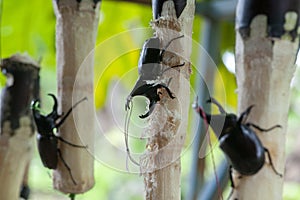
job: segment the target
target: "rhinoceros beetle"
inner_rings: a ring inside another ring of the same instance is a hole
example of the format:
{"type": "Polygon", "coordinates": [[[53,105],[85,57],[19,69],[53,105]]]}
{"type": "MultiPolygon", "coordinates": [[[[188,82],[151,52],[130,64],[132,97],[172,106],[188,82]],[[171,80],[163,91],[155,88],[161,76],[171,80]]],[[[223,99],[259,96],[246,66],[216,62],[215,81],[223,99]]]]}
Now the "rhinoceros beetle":
{"type": "Polygon", "coordinates": [[[71,113],[72,111],[78,104],[87,99],[86,97],[82,99],[75,104],[69,109],[65,115],[59,115],[57,109],[58,109],[58,105],[56,97],[52,94],[47,94],[52,97],[54,101],[53,109],[52,112],[45,116],[40,113],[39,100],[34,100],[31,107],[33,115],[34,120],[38,131],[37,136],[38,150],[43,164],[46,168],[53,169],[57,169],[58,159],[59,156],[62,162],[67,169],[74,184],[76,185],[76,182],[73,177],[70,168],[65,161],[59,148],[58,147],[58,140],[64,143],[74,147],[81,148],[86,148],[86,146],[77,145],[67,141],[61,137],[54,134],[54,130],[59,128],[63,124],[66,119],[71,113]]]}
{"type": "Polygon", "coordinates": [[[204,119],[206,123],[210,124],[215,133],[221,125],[221,124],[217,122],[224,122],[220,135],[218,136],[219,144],[220,148],[225,154],[228,159],[230,164],[229,170],[230,179],[232,188],[235,188],[232,176],[232,168],[236,170],[240,175],[244,175],[248,176],[256,174],[263,166],[265,163],[265,153],[267,153],[268,159],[271,166],[275,174],[282,177],[282,176],[275,168],[273,164],[269,150],[265,147],[263,145],[253,129],[254,128],[262,132],[267,132],[272,130],[276,128],[281,128],[281,125],[276,125],[270,128],[266,129],[259,127],[259,126],[249,122],[246,123],[247,118],[251,111],[254,105],[249,106],[241,115],[239,118],[234,114],[230,113],[231,114],[226,113],[222,106],[214,99],[212,98],[206,102],[215,104],[218,108],[221,114],[216,115],[212,115],[204,112],[202,108],[195,104],[193,106],[197,113],[204,119]]]}
{"type": "MultiPolygon", "coordinates": [[[[175,98],[172,93],[168,87],[169,82],[170,83],[171,79],[169,79],[168,84],[163,83],[158,80],[166,70],[171,68],[164,69],[162,63],[164,54],[169,45],[175,40],[183,37],[183,35],[178,37],[174,38],[168,42],[166,46],[162,49],[160,49],[160,42],[159,38],[155,37],[146,40],[143,46],[138,64],[139,77],[132,91],[128,97],[127,96],[127,101],[125,106],[125,110],[131,109],[129,105],[131,101],[134,96],[144,96],[149,99],[150,102],[148,112],[145,114],[138,116],[141,118],[145,118],[149,116],[152,112],[156,103],[161,100],[158,92],[158,88],[159,89],[165,88],[170,98],[175,98]]],[[[172,68],[179,67],[184,65],[184,63],[179,65],[170,67],[172,68]]]]}

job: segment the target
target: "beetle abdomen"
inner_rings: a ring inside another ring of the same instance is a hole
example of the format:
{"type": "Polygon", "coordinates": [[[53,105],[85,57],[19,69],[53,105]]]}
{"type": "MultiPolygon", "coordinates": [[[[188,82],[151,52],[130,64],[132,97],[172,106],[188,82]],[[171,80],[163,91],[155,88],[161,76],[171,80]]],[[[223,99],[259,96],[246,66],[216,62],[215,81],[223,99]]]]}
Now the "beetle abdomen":
{"type": "Polygon", "coordinates": [[[229,134],[227,134],[220,138],[220,147],[224,152],[231,163],[234,169],[238,171],[241,175],[252,175],[258,172],[263,166],[265,162],[265,151],[260,141],[256,135],[251,129],[247,127],[242,125],[240,130],[229,134]]]}
{"type": "Polygon", "coordinates": [[[54,137],[49,135],[45,136],[38,134],[37,137],[38,143],[37,141],[40,157],[44,166],[50,169],[56,169],[57,167],[58,158],[57,157],[57,139],[54,137]]]}

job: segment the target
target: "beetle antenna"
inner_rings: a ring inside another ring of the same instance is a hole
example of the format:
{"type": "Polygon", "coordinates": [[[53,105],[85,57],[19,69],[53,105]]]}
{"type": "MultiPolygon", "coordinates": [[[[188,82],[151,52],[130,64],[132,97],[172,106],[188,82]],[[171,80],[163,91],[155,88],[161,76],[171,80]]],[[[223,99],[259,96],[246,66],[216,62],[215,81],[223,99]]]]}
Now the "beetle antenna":
{"type": "Polygon", "coordinates": [[[160,54],[160,58],[162,58],[166,50],[174,40],[181,38],[185,37],[183,36],[185,35],[180,35],[182,36],[176,37],[174,38],[169,41],[162,50],[160,54]]]}
{"type": "Polygon", "coordinates": [[[219,102],[215,99],[212,97],[205,102],[210,103],[211,103],[215,104],[218,108],[220,112],[220,113],[225,114],[226,114],[226,112],[219,102]]]}
{"type": "Polygon", "coordinates": [[[129,125],[132,112],[133,108],[133,104],[132,101],[130,101],[131,105],[131,109],[129,110],[127,110],[125,118],[125,126],[124,130],[125,142],[127,155],[126,162],[126,167],[127,171],[129,171],[128,162],[128,157],[131,161],[131,162],[138,166],[139,166],[139,163],[132,158],[129,147],[128,142],[129,125]]]}
{"type": "MultiPolygon", "coordinates": [[[[211,152],[211,156],[213,168],[214,173],[215,177],[216,185],[217,185],[218,195],[219,196],[221,200],[223,200],[222,192],[220,186],[220,184],[217,172],[216,167],[214,156],[212,145],[212,143],[209,131],[209,125],[206,113],[202,110],[202,108],[198,106],[198,104],[196,104],[197,106],[197,111],[199,108],[199,112],[203,119],[205,123],[206,127],[206,131],[208,135],[208,139],[209,147],[211,152]]],[[[198,96],[197,99],[198,101],[198,96]]]]}

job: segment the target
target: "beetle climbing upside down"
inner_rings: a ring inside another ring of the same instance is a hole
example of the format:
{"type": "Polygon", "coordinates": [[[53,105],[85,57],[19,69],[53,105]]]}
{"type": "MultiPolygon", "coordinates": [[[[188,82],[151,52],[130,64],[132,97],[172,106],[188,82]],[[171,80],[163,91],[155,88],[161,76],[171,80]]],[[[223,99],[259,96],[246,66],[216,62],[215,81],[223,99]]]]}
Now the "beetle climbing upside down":
{"type": "Polygon", "coordinates": [[[129,104],[134,96],[144,96],[150,100],[149,108],[146,114],[138,116],[141,118],[146,118],[151,114],[154,109],[156,103],[160,101],[160,98],[158,90],[164,88],[167,92],[170,98],[174,99],[175,98],[172,93],[168,87],[169,83],[170,83],[171,79],[169,79],[167,84],[166,84],[159,80],[163,73],[169,69],[177,67],[184,66],[184,63],[179,65],[173,66],[169,68],[165,69],[162,64],[164,54],[165,54],[166,50],[171,43],[175,40],[183,37],[183,35],[178,37],[174,38],[168,42],[166,46],[162,49],[160,49],[160,42],[159,38],[155,37],[146,40],[144,44],[141,52],[139,61],[138,66],[139,77],[132,91],[128,97],[127,96],[127,101],[125,106],[125,110],[131,109],[130,108],[129,104]]]}
{"type": "Polygon", "coordinates": [[[232,188],[235,187],[231,173],[233,168],[242,175],[250,176],[255,174],[262,168],[265,163],[265,153],[267,153],[268,159],[271,166],[275,174],[281,177],[283,176],[275,168],[273,164],[269,150],[263,146],[263,145],[253,129],[254,128],[262,132],[268,132],[276,128],[281,128],[281,125],[276,125],[268,129],[261,128],[253,123],[246,123],[246,120],[251,111],[254,106],[252,105],[247,108],[241,115],[239,118],[234,114],[230,113],[231,114],[226,113],[222,106],[213,98],[206,102],[215,104],[218,108],[221,114],[217,115],[213,115],[205,113],[202,108],[195,104],[193,107],[200,115],[212,128],[216,134],[217,130],[221,127],[221,133],[218,137],[220,147],[225,154],[228,159],[230,163],[230,179],[232,188]]]}
{"type": "MultiPolygon", "coordinates": [[[[139,77],[133,89],[127,98],[125,106],[126,111],[130,109],[130,104],[134,96],[142,96],[146,97],[150,101],[148,110],[145,114],[138,116],[141,118],[145,118],[149,116],[153,111],[156,103],[160,101],[160,97],[161,93],[158,89],[165,89],[171,99],[175,98],[172,93],[168,87],[170,83],[171,79],[167,80],[167,84],[161,80],[161,76],[168,70],[176,67],[180,67],[185,65],[185,63],[179,65],[173,66],[167,68],[162,64],[164,55],[166,50],[173,41],[180,38],[184,37],[182,34],[182,36],[176,37],[169,41],[163,49],[160,49],[160,41],[158,37],[154,37],[146,40],[143,46],[140,56],[138,64],[138,69],[139,77]]],[[[128,145],[128,136],[129,122],[130,118],[126,116],[125,123],[125,142],[127,154],[131,161],[137,165],[140,165],[131,157],[130,152],[128,145]]]]}
{"type": "Polygon", "coordinates": [[[52,97],[54,101],[53,109],[51,113],[45,116],[40,114],[39,100],[32,101],[32,107],[31,107],[35,123],[38,131],[37,136],[37,140],[40,157],[44,166],[50,169],[56,169],[58,162],[58,155],[62,161],[64,165],[67,169],[74,184],[76,185],[76,182],[73,177],[70,168],[65,161],[59,148],[58,147],[58,140],[64,143],[74,147],[81,148],[87,148],[87,146],[84,146],[73,144],[60,137],[54,134],[54,129],[58,129],[62,125],[66,119],[71,113],[72,111],[78,104],[87,99],[86,97],[82,99],[72,106],[64,116],[58,114],[57,107],[57,101],[56,97],[52,94],[47,94],[52,97]]]}

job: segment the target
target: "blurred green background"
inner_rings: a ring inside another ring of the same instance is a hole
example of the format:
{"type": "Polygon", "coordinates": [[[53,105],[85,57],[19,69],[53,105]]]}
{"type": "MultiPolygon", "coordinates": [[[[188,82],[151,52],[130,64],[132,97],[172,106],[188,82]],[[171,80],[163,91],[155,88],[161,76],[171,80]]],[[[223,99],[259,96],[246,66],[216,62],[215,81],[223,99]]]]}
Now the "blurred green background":
{"type": "MultiPolygon", "coordinates": [[[[128,95],[137,78],[137,63],[139,55],[139,51],[145,39],[151,37],[152,32],[149,28],[149,23],[152,18],[151,7],[132,3],[109,1],[102,1],[101,10],[95,55],[95,104],[100,122],[111,110],[110,99],[117,98],[115,88],[123,91],[124,95],[128,95]],[[100,58],[115,58],[104,68],[99,67],[104,61],[100,58]],[[119,56],[119,51],[124,47],[132,50],[129,54],[119,56]]],[[[55,17],[51,1],[30,0],[26,1],[7,0],[3,1],[2,22],[1,32],[2,36],[2,59],[17,53],[27,53],[36,60],[41,59],[41,96],[43,100],[42,107],[46,114],[52,107],[51,99],[45,98],[48,93],[56,93],[55,28],[55,17]]],[[[78,195],[76,199],[109,199],[136,200],[143,199],[143,178],[137,174],[131,174],[126,171],[122,172],[99,162],[95,162],[95,176],[96,184],[93,189],[83,195],[78,195]]],[[[234,27],[233,22],[222,22],[221,27],[220,62],[218,69],[223,81],[216,77],[214,95],[218,99],[223,98],[226,102],[225,107],[230,111],[235,111],[237,102],[235,76],[227,69],[234,64],[234,27]]],[[[52,189],[51,171],[43,167],[36,150],[31,163],[29,181],[32,192],[31,199],[67,199],[67,196],[52,189]]],[[[300,89],[299,71],[297,71],[292,85],[293,89],[287,143],[287,152],[292,152],[297,142],[299,126],[299,118],[300,108],[298,104],[300,96],[300,89]]],[[[188,176],[191,160],[191,145],[195,132],[195,114],[191,114],[191,120],[184,152],[182,158],[182,189],[183,199],[189,184],[188,176]]],[[[295,200],[300,198],[300,188],[298,183],[286,182],[284,190],[284,200],[295,200]]],[[[122,135],[118,134],[120,127],[116,127],[115,123],[111,122],[103,128],[108,138],[114,143],[123,142],[122,135]]],[[[196,67],[199,55],[203,51],[195,44],[192,55],[193,72],[191,79],[191,87],[193,91],[197,88],[195,79],[197,72],[196,67]]],[[[197,15],[194,20],[193,37],[195,43],[200,43],[203,19],[197,15]]],[[[143,99],[137,99],[133,104],[138,104],[133,114],[137,116],[140,112],[144,112],[145,105],[143,99]]],[[[142,152],[145,143],[140,140],[132,141],[133,150],[142,152]]],[[[208,171],[206,178],[213,177],[210,156],[208,156],[208,171]]],[[[216,163],[222,156],[218,149],[214,147],[216,163]]],[[[119,100],[122,109],[115,111],[125,113],[124,109],[125,98],[119,100]]],[[[191,103],[197,93],[191,92],[191,103]]],[[[144,123],[133,117],[134,123],[144,123]]],[[[1,84],[4,85],[5,80],[1,74],[1,84]]]]}

